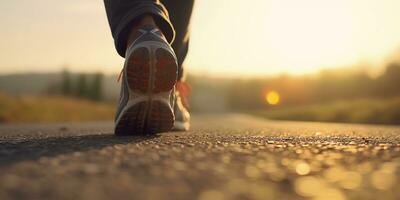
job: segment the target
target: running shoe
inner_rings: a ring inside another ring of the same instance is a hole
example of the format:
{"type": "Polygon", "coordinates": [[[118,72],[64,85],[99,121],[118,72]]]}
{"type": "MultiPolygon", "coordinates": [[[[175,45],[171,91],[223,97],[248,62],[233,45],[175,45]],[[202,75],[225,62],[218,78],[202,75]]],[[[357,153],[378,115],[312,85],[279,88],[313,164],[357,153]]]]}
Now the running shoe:
{"type": "Polygon", "coordinates": [[[115,135],[146,135],[170,131],[174,125],[174,118],[175,86],[177,79],[177,61],[176,56],[172,48],[163,36],[159,29],[153,26],[148,26],[140,28],[137,32],[135,39],[126,51],[125,62],[120,75],[121,85],[120,99],[116,114],[115,123],[115,135]]]}
{"type": "Polygon", "coordinates": [[[191,92],[191,88],[184,82],[180,81],[178,81],[176,85],[176,95],[174,108],[175,120],[173,130],[176,131],[188,131],[190,127],[190,114],[188,110],[189,108],[188,96],[189,96],[191,92]]]}

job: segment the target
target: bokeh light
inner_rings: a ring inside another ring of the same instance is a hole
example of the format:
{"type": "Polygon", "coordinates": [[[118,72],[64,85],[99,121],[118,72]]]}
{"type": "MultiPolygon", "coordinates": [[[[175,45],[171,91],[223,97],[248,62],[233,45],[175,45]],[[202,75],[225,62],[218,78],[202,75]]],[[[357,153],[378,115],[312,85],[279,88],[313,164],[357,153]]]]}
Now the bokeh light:
{"type": "Polygon", "coordinates": [[[280,96],[278,92],[276,91],[270,91],[266,93],[265,98],[266,102],[271,105],[277,105],[280,101],[280,96]]]}
{"type": "Polygon", "coordinates": [[[310,167],[307,163],[301,162],[297,164],[296,167],[296,173],[300,175],[305,175],[309,173],[310,171],[310,167]]]}

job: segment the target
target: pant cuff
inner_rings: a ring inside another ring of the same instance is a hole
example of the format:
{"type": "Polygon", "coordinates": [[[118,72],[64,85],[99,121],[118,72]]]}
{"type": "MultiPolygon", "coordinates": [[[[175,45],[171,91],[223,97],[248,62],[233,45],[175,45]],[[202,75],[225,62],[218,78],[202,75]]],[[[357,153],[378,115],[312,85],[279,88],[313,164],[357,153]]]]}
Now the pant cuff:
{"type": "Polygon", "coordinates": [[[156,23],[159,27],[170,44],[174,41],[175,36],[175,32],[173,26],[170,21],[168,14],[165,8],[162,9],[156,6],[150,6],[146,5],[148,6],[138,7],[131,11],[124,17],[122,19],[116,28],[114,38],[115,46],[117,51],[120,56],[125,57],[126,45],[129,32],[134,23],[143,15],[147,14],[154,15],[156,23]]]}

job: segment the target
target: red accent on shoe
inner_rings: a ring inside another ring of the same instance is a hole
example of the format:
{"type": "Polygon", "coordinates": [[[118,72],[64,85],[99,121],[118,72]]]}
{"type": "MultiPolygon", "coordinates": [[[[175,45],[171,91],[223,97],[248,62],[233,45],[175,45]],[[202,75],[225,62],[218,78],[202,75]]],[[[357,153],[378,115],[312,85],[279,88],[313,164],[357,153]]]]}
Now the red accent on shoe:
{"type": "Polygon", "coordinates": [[[188,97],[191,96],[192,92],[192,87],[188,84],[182,81],[178,81],[176,84],[176,88],[179,93],[179,95],[181,99],[183,105],[187,110],[190,106],[189,105],[188,97]]]}

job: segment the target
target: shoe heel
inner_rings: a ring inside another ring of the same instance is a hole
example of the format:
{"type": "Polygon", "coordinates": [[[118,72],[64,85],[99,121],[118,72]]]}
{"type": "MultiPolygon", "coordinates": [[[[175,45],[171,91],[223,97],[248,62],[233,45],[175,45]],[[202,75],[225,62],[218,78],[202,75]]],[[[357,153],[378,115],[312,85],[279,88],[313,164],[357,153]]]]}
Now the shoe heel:
{"type": "Polygon", "coordinates": [[[157,93],[169,91],[173,89],[176,83],[177,79],[177,64],[174,55],[170,52],[162,48],[156,48],[153,55],[151,56],[148,48],[141,47],[133,51],[135,52],[128,58],[127,72],[128,82],[130,90],[135,92],[146,93],[150,92],[153,93],[157,93]],[[153,84],[151,84],[151,74],[154,73],[153,84]],[[153,72],[152,73],[150,69],[153,64],[153,72]],[[152,86],[152,88],[148,87],[152,86]]]}
{"type": "Polygon", "coordinates": [[[165,132],[169,131],[173,128],[174,122],[174,115],[169,106],[164,103],[160,101],[153,101],[151,104],[151,108],[149,112],[147,117],[146,126],[147,132],[151,134],[161,132],[165,132]]]}
{"type": "Polygon", "coordinates": [[[145,134],[146,129],[145,128],[146,126],[145,121],[148,104],[147,102],[141,102],[129,108],[123,115],[116,125],[114,133],[118,136],[133,135],[141,135],[145,134]]]}
{"type": "Polygon", "coordinates": [[[177,65],[176,60],[173,54],[170,52],[162,48],[159,48],[155,50],[155,57],[156,61],[154,67],[154,77],[153,92],[156,93],[164,92],[173,90],[175,86],[177,79],[177,65]]]}
{"type": "Polygon", "coordinates": [[[139,93],[143,93],[143,94],[148,92],[150,84],[150,56],[148,48],[144,47],[140,47],[140,48],[134,50],[133,54],[128,58],[127,69],[127,77],[129,89],[134,92],[139,93]]]}
{"type": "Polygon", "coordinates": [[[174,122],[174,115],[173,110],[169,104],[163,101],[153,99],[155,95],[162,96],[166,94],[165,99],[168,99],[168,91],[172,96],[177,79],[177,64],[174,54],[160,46],[156,45],[150,45],[146,47],[140,47],[135,50],[127,60],[126,71],[127,80],[130,93],[134,92],[136,96],[141,96],[145,101],[136,103],[126,110],[116,126],[115,133],[117,135],[127,135],[152,134],[169,131],[173,128],[174,122]]]}

